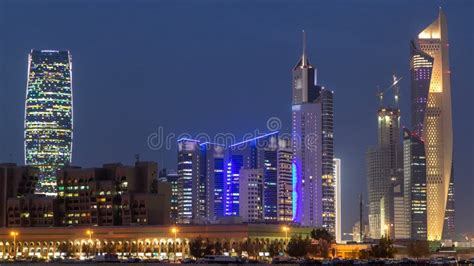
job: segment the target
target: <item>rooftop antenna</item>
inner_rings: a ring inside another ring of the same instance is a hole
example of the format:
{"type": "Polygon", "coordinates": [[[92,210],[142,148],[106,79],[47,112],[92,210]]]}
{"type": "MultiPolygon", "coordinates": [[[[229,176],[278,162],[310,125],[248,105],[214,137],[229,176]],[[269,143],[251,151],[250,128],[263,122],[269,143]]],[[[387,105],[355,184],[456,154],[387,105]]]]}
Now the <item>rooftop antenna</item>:
{"type": "Polygon", "coordinates": [[[135,153],[136,164],[138,164],[140,159],[140,155],[137,153],[136,155],[135,153]]]}
{"type": "Polygon", "coordinates": [[[303,56],[306,56],[306,34],[304,30],[302,30],[303,46],[303,56]]]}
{"type": "Polygon", "coordinates": [[[363,233],[363,201],[362,194],[359,194],[359,209],[360,207],[359,214],[359,228],[360,242],[363,242],[364,238],[363,233]]]}

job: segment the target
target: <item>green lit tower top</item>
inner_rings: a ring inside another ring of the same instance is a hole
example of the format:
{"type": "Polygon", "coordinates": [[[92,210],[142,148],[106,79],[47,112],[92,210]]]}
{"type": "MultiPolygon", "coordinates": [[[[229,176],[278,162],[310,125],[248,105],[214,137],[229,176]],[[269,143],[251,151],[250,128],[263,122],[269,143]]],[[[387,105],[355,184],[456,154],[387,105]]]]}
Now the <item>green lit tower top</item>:
{"type": "Polygon", "coordinates": [[[40,171],[40,179],[36,190],[37,194],[56,195],[56,171],[71,162],[72,150],[73,126],[72,70],[70,51],[42,50],[32,50],[29,55],[28,66],[28,76],[25,106],[25,130],[24,134],[25,160],[26,165],[36,166],[40,171]]]}

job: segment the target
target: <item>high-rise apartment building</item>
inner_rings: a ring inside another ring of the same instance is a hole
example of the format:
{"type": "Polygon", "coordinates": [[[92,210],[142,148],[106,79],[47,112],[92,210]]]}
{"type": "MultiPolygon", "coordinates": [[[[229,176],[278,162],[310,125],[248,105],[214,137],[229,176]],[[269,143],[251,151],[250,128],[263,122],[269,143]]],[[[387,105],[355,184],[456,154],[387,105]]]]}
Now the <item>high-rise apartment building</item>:
{"type": "Polygon", "coordinates": [[[293,70],[292,107],[292,138],[293,160],[293,191],[294,195],[293,216],[294,222],[307,226],[322,226],[334,234],[336,217],[334,201],[335,190],[333,156],[333,92],[328,90],[321,86],[317,86],[317,79],[316,70],[309,62],[306,52],[305,36],[303,31],[303,52],[301,58],[293,70]]]}
{"type": "Polygon", "coordinates": [[[40,171],[40,178],[37,188],[37,194],[56,195],[56,171],[67,165],[71,162],[72,150],[73,128],[72,71],[71,55],[69,51],[43,50],[31,50],[28,61],[28,76],[25,106],[24,138],[25,158],[25,164],[37,167],[40,171]]]}
{"type": "Polygon", "coordinates": [[[242,219],[243,222],[264,222],[264,191],[263,178],[264,174],[262,169],[251,169],[241,168],[239,174],[239,215],[242,219]]]}
{"type": "Polygon", "coordinates": [[[422,31],[418,35],[411,43],[411,59],[412,123],[413,132],[424,141],[426,160],[427,218],[428,229],[427,234],[428,240],[440,240],[443,236],[443,228],[454,233],[454,200],[453,177],[453,141],[449,57],[449,47],[447,21],[444,13],[440,8],[438,18],[422,31]],[[449,222],[445,228],[445,221],[449,222]]]}

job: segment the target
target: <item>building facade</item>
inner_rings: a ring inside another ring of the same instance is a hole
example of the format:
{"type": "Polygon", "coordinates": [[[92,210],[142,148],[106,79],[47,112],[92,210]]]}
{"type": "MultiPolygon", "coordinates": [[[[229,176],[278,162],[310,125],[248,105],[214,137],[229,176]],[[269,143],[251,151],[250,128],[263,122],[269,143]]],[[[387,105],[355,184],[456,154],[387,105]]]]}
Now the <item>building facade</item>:
{"type": "Polygon", "coordinates": [[[190,139],[183,138],[178,141],[178,223],[207,223],[216,221],[220,217],[224,217],[224,206],[225,202],[224,195],[225,183],[224,185],[225,177],[224,167],[225,161],[225,149],[223,145],[190,139]]]}
{"type": "Polygon", "coordinates": [[[9,201],[16,201],[17,198],[27,198],[34,194],[36,185],[39,177],[39,171],[33,167],[25,166],[18,166],[13,163],[5,163],[0,165],[0,227],[5,227],[15,222],[20,223],[20,218],[29,214],[23,214],[23,209],[18,206],[16,208],[12,205],[13,203],[8,204],[9,201]]]}
{"type": "Polygon", "coordinates": [[[422,31],[418,35],[412,42],[411,49],[412,122],[414,133],[424,141],[426,158],[427,192],[427,206],[428,240],[440,240],[443,236],[443,230],[446,221],[453,221],[445,228],[454,232],[454,211],[447,211],[448,202],[450,197],[451,201],[449,205],[454,206],[453,173],[453,143],[450,76],[449,59],[449,47],[447,21],[444,13],[440,8],[438,18],[422,31]]]}
{"type": "Polygon", "coordinates": [[[160,171],[160,174],[159,181],[162,182],[169,184],[171,187],[170,213],[171,224],[172,223],[176,223],[178,219],[178,200],[179,196],[178,181],[178,175],[176,170],[164,169],[160,171]]]}
{"type": "Polygon", "coordinates": [[[334,169],[335,191],[335,211],[336,215],[335,230],[335,237],[336,243],[341,243],[342,241],[342,193],[341,170],[341,159],[337,158],[334,158],[334,169]]]}
{"type": "Polygon", "coordinates": [[[291,223],[293,219],[293,201],[292,203],[293,196],[292,173],[292,161],[293,155],[289,140],[284,140],[280,139],[280,142],[278,152],[278,161],[277,166],[278,178],[277,183],[278,189],[277,218],[278,222],[283,223],[291,223]]]}
{"type": "Polygon", "coordinates": [[[152,189],[152,185],[157,177],[157,164],[152,162],[138,162],[133,166],[125,166],[121,164],[106,164],[99,168],[90,168],[68,167],[58,171],[58,209],[53,213],[59,220],[59,226],[100,226],[168,224],[170,220],[171,187],[164,183],[158,184],[156,188],[152,189]]]}
{"type": "Polygon", "coordinates": [[[200,195],[201,200],[204,200],[205,214],[206,220],[210,222],[215,221],[220,217],[224,217],[224,170],[225,150],[225,146],[215,143],[206,142],[200,144],[201,154],[201,183],[205,186],[200,188],[200,195]]]}
{"type": "Polygon", "coordinates": [[[405,196],[404,194],[407,216],[407,223],[410,228],[410,233],[409,238],[416,240],[427,240],[427,211],[426,178],[426,160],[424,143],[414,132],[404,129],[403,149],[404,167],[404,176],[405,196]]]}
{"type": "Polygon", "coordinates": [[[240,216],[240,204],[243,204],[240,200],[240,173],[241,169],[258,169],[263,171],[263,194],[262,198],[263,210],[263,219],[269,223],[278,223],[278,198],[283,194],[287,195],[279,189],[289,185],[283,181],[279,187],[279,174],[285,181],[288,176],[287,168],[278,169],[279,161],[283,167],[288,166],[285,164],[284,149],[279,154],[279,147],[280,143],[279,139],[278,132],[273,132],[243,141],[232,145],[227,149],[226,162],[225,197],[225,216],[240,216]]]}
{"type": "Polygon", "coordinates": [[[200,168],[201,166],[200,161],[201,153],[198,140],[182,139],[178,141],[178,195],[179,193],[178,202],[178,223],[190,223],[203,218],[198,215],[204,213],[199,211],[203,209],[205,205],[198,201],[198,193],[200,181],[200,168]]]}
{"type": "Polygon", "coordinates": [[[72,155],[73,123],[72,73],[72,63],[70,51],[40,50],[32,50],[28,59],[28,76],[25,106],[24,136],[25,164],[38,167],[40,171],[40,178],[37,188],[37,193],[56,196],[56,171],[70,164],[72,155]]]}
{"type": "MultiPolygon", "coordinates": [[[[400,141],[400,112],[398,108],[388,108],[380,107],[377,114],[378,128],[378,141],[377,145],[370,147],[367,153],[367,173],[370,234],[372,238],[377,239],[384,235],[390,235],[393,239],[395,235],[394,225],[395,223],[395,211],[394,204],[395,196],[403,199],[402,160],[402,153],[400,141]]],[[[403,208],[398,210],[403,212],[398,214],[399,216],[404,214],[404,204],[397,204],[403,208]]]]}
{"type": "Polygon", "coordinates": [[[242,219],[243,222],[264,222],[264,189],[263,178],[264,174],[262,169],[251,169],[241,168],[239,175],[239,215],[242,219]]]}
{"type": "Polygon", "coordinates": [[[334,119],[333,92],[317,84],[316,70],[309,62],[306,52],[306,38],[303,31],[303,52],[301,58],[293,70],[292,109],[292,137],[293,159],[293,191],[294,195],[293,216],[293,221],[304,226],[320,226],[325,228],[334,235],[336,224],[335,191],[334,168],[334,146],[333,125],[334,119]]]}
{"type": "MultiPolygon", "coordinates": [[[[0,259],[11,258],[16,253],[17,257],[36,257],[40,258],[61,257],[70,257],[77,258],[100,252],[114,253],[122,257],[134,257],[164,259],[185,258],[191,257],[189,244],[192,239],[200,237],[213,242],[218,242],[223,246],[222,251],[235,256],[242,255],[241,251],[245,251],[249,256],[254,257],[258,256],[260,252],[267,252],[269,245],[275,241],[285,246],[288,239],[283,234],[279,225],[256,224],[240,224],[238,225],[194,225],[164,226],[116,226],[63,228],[59,227],[41,228],[14,228],[17,235],[15,241],[11,235],[12,229],[6,228],[0,228],[0,259]],[[178,230],[176,238],[172,231],[172,227],[178,230]]],[[[311,228],[290,227],[288,233],[288,238],[294,235],[309,236],[311,228]]]]}

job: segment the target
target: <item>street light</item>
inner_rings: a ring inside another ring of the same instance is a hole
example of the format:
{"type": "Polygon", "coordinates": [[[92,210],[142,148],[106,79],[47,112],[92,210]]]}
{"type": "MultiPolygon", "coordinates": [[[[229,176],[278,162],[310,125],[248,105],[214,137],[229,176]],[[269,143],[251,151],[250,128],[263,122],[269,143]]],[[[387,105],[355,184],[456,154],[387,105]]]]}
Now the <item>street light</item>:
{"type": "Polygon", "coordinates": [[[16,258],[17,254],[16,238],[19,234],[18,232],[14,231],[13,231],[9,234],[13,237],[14,251],[14,258],[16,258]]]}
{"type": "Polygon", "coordinates": [[[89,248],[87,256],[88,255],[89,258],[90,251],[92,248],[92,235],[94,232],[90,230],[87,230],[86,233],[89,237],[89,248]]]}
{"type": "Polygon", "coordinates": [[[177,255],[176,248],[176,242],[178,230],[178,228],[174,227],[172,227],[171,231],[174,235],[174,260],[176,263],[176,255],[177,257],[176,253],[177,255]]]}
{"type": "Polygon", "coordinates": [[[285,233],[285,240],[288,241],[288,231],[291,229],[289,227],[285,225],[285,226],[282,227],[282,231],[286,232],[285,233]]]}

